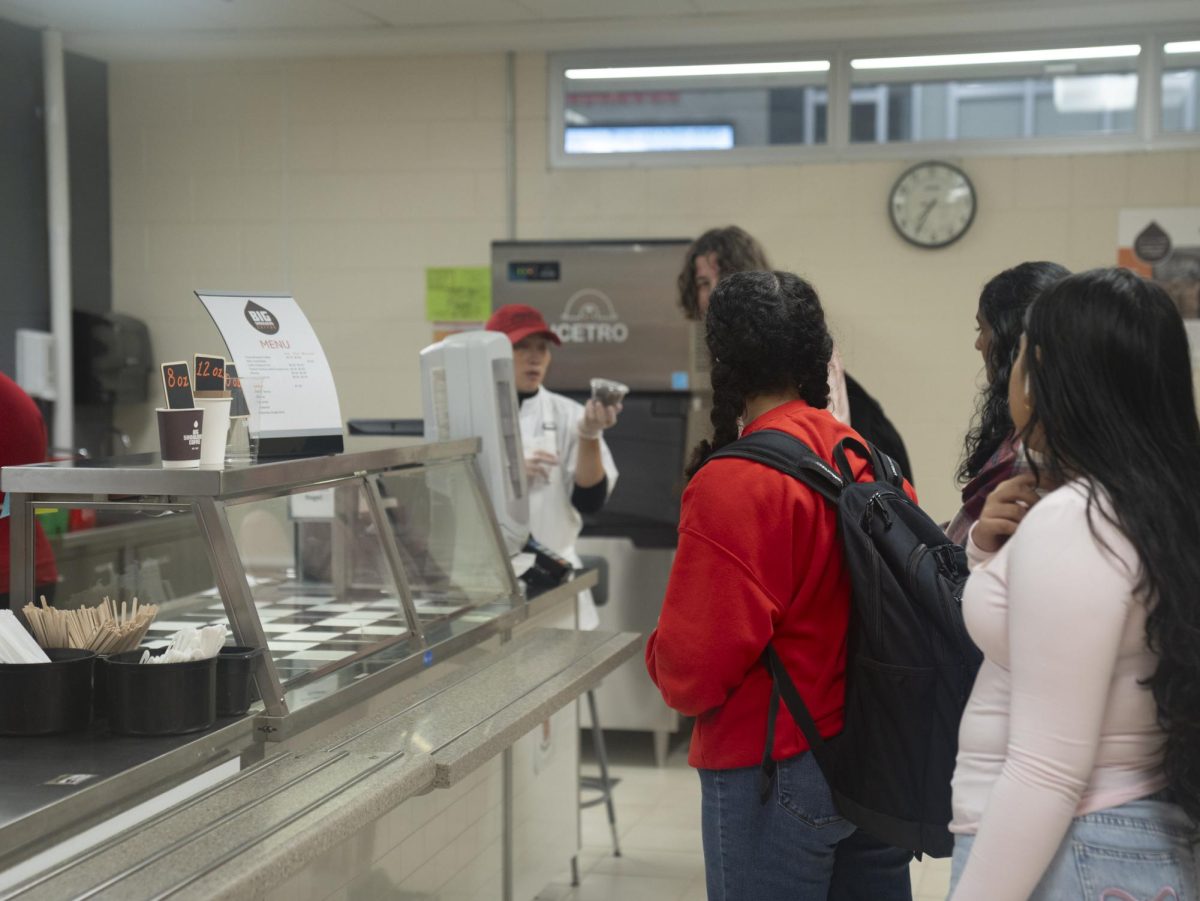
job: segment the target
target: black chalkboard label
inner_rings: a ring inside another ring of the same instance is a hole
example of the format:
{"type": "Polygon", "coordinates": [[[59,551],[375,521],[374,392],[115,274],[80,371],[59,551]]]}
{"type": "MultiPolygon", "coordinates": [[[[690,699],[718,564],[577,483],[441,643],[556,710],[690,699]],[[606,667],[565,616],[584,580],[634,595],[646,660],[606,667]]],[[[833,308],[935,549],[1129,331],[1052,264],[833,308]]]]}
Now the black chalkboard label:
{"type": "Polygon", "coordinates": [[[194,392],[225,392],[225,359],[220,356],[196,354],[194,360],[194,371],[195,375],[194,392]]]}
{"type": "Polygon", "coordinates": [[[242,386],[241,380],[237,372],[236,365],[229,362],[225,367],[225,388],[231,397],[230,418],[248,417],[250,413],[242,386]]]}
{"type": "Polygon", "coordinates": [[[165,363],[161,365],[164,392],[167,406],[170,409],[182,409],[194,407],[191,383],[188,364],[185,360],[177,362],[165,363]]]}

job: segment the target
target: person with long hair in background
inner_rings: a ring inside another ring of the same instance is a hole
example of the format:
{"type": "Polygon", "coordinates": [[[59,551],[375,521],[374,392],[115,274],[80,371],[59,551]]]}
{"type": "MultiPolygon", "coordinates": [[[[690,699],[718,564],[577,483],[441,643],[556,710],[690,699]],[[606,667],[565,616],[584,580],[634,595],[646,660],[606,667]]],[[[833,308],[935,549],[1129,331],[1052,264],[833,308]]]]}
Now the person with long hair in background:
{"type": "MultiPolygon", "coordinates": [[[[712,291],[723,277],[739,272],[772,270],[763,247],[753,236],[737,226],[727,226],[708,230],[692,243],[685,255],[684,265],[677,278],[680,305],[689,319],[703,322],[712,291]]],[[[827,376],[829,391],[829,411],[839,420],[854,427],[857,432],[898,463],[906,477],[912,482],[912,467],[903,440],[877,400],[845,370],[836,345],[831,355],[827,376]]]]}
{"type": "MultiPolygon", "coordinates": [[[[818,297],[808,282],[785,272],[742,272],[723,278],[712,294],[706,317],[706,342],[712,356],[712,435],[695,449],[681,508],[678,546],[658,625],[647,641],[646,666],[668,705],[696,719],[688,760],[699,772],[702,790],[702,831],[709,901],[774,901],[778,899],[890,901],[911,898],[908,851],[885,846],[859,831],[836,811],[827,783],[802,732],[785,709],[780,710],[770,756],[779,763],[765,799],[759,785],[772,681],[762,655],[770,642],[805,701],[822,736],[835,737],[843,728],[850,576],[838,538],[836,512],[817,492],[782,472],[746,459],[721,458],[704,465],[710,454],[747,433],[773,428],[795,436],[828,462],[841,439],[860,436],[829,413],[827,373],[832,344],[818,297]]],[[[856,478],[868,465],[851,455],[856,478]]]]}
{"type": "Polygon", "coordinates": [[[1198,901],[1200,888],[1195,841],[1200,812],[1200,446],[1188,341],[1179,313],[1162,288],[1125,270],[1103,269],[1059,279],[1032,303],[1009,382],[1009,405],[1017,435],[1030,455],[1030,469],[993,490],[966,545],[973,569],[962,599],[966,625],[985,656],[962,721],[953,792],[955,847],[950,891],[954,901],[1063,901],[1198,901]]]}
{"type": "Polygon", "coordinates": [[[1026,308],[1043,290],[1070,272],[1056,262],[1024,262],[1003,271],[988,281],[980,294],[976,314],[976,349],[984,360],[986,383],[978,398],[975,418],[965,438],[964,456],[956,478],[962,487],[962,506],[946,530],[949,538],[961,545],[965,544],[968,532],[977,520],[988,495],[996,486],[1014,475],[1019,447],[1008,407],[1008,381],[1019,347],[1026,308]]]}

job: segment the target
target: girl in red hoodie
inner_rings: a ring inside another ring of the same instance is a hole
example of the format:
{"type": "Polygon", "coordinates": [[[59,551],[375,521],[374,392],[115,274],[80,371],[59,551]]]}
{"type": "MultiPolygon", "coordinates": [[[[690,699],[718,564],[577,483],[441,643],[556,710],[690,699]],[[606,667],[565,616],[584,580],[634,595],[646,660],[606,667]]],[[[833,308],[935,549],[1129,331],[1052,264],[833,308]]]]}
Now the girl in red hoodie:
{"type": "Polygon", "coordinates": [[[828,413],[827,369],[833,344],[813,287],[792,273],[744,272],[723,279],[712,295],[706,319],[707,343],[712,356],[713,438],[697,447],[689,472],[692,477],[682,499],[678,548],[658,625],[648,640],[646,659],[650,674],[669,706],[696,718],[689,756],[702,784],[702,827],[709,901],[820,901],[824,899],[910,900],[909,853],[870,840],[837,814],[826,783],[800,730],[781,706],[771,755],[779,763],[769,799],[761,801],[758,785],[771,682],[761,657],[769,641],[776,648],[824,737],[841,732],[850,581],[838,541],[835,511],[820,496],[788,475],[746,459],[722,458],[700,468],[710,453],[745,434],[766,428],[790,432],[827,461],[840,440],[858,435],[828,413]]]}

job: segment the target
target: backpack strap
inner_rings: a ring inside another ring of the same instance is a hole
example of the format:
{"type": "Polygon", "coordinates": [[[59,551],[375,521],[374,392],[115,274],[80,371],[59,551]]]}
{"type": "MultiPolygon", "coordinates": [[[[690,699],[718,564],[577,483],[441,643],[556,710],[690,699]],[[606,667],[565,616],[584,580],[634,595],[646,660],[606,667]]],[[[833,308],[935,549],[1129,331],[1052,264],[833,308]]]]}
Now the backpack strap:
{"type": "Polygon", "coordinates": [[[768,715],[767,740],[759,780],[760,799],[764,804],[769,798],[776,767],[772,754],[776,721],[781,698],[808,742],[810,750],[830,787],[834,784],[834,763],[829,746],[821,735],[806,705],[787,672],[775,649],[769,644],[763,654],[764,662],[772,678],[772,687],[768,715]]]}
{"type": "Polygon", "coordinates": [[[834,449],[833,454],[834,462],[842,478],[847,482],[854,482],[855,478],[846,453],[847,449],[852,450],[859,456],[870,463],[876,481],[883,481],[902,491],[905,476],[898,464],[890,457],[880,451],[872,444],[866,444],[852,437],[846,437],[834,449]]]}
{"type": "Polygon", "coordinates": [[[749,434],[714,452],[706,459],[705,464],[714,459],[735,457],[751,460],[773,468],[793,477],[813,490],[832,503],[836,503],[846,482],[835,469],[823,460],[802,441],[782,431],[770,429],[765,429],[749,434]]]}

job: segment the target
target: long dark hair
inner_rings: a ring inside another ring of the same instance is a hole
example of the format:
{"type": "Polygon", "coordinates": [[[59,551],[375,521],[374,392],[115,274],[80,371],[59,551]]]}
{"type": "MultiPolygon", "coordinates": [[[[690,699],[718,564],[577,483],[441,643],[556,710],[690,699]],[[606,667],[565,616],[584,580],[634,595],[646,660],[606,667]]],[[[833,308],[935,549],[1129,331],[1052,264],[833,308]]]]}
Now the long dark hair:
{"type": "Polygon", "coordinates": [[[1008,407],[1008,384],[1010,372],[1017,355],[1027,307],[1045,288],[1069,274],[1067,268],[1052,262],[1039,261],[1023,263],[999,273],[984,286],[979,299],[979,312],[992,331],[986,366],[988,384],[979,396],[973,422],[964,440],[964,455],[957,474],[958,483],[964,484],[975,478],[1012,432],[1013,426],[1008,407]]]}
{"type": "Polygon", "coordinates": [[[738,421],[749,399],[757,395],[797,388],[801,398],[817,409],[828,407],[828,368],[833,346],[818,296],[810,284],[790,272],[741,272],[722,279],[711,297],[706,318],[706,342],[712,357],[711,381],[714,396],[711,420],[714,431],[712,439],[703,441],[695,449],[687,473],[690,479],[712,452],[738,439],[738,421]]]}
{"type": "Polygon", "coordinates": [[[1090,491],[1089,518],[1098,513],[1120,529],[1136,550],[1140,564],[1138,591],[1149,605],[1146,630],[1149,648],[1158,656],[1157,669],[1149,681],[1166,736],[1164,768],[1176,798],[1195,822],[1200,823],[1200,594],[1200,425],[1197,420],[1188,341],[1178,310],[1161,287],[1122,269],[1100,269],[1071,276],[1054,284],[1031,306],[1027,320],[1026,370],[1032,398],[1032,416],[1021,437],[1026,441],[1039,430],[1044,448],[1044,467],[1055,481],[1073,477],[1085,479],[1090,491]],[[1097,502],[1098,492],[1106,495],[1112,505],[1097,502]]]}
{"type": "Polygon", "coordinates": [[[716,266],[721,277],[744,271],[759,270],[771,270],[765,252],[757,240],[737,226],[709,229],[691,244],[687,252],[684,266],[677,279],[680,303],[687,317],[694,320],[701,319],[695,275],[695,262],[698,257],[715,254],[716,266]]]}

